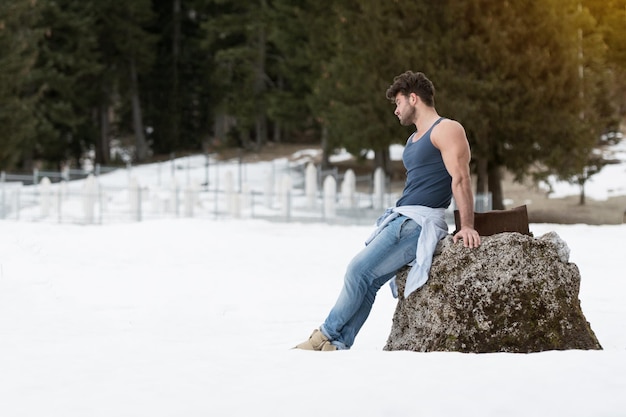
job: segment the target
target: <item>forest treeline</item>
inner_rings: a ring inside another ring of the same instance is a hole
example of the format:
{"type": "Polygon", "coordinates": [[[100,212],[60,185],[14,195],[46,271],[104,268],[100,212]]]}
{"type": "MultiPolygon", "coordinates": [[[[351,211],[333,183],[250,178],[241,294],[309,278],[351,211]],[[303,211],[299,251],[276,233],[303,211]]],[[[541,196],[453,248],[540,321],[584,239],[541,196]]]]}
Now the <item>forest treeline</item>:
{"type": "Polygon", "coordinates": [[[0,170],[77,165],[85,155],[92,155],[96,163],[111,164],[111,146],[121,146],[131,151],[134,164],[178,152],[214,152],[226,146],[257,150],[269,142],[321,144],[326,155],[341,146],[357,156],[374,149],[377,166],[388,168],[388,145],[403,142],[410,132],[399,126],[384,92],[396,75],[407,70],[424,71],[436,85],[436,107],[442,115],[462,121],[471,143],[478,192],[492,191],[495,209],[501,205],[501,173],[504,167],[518,177],[554,175],[582,183],[604,163],[597,150],[609,133],[618,131],[626,110],[626,0],[384,0],[0,0],[0,170]]]}

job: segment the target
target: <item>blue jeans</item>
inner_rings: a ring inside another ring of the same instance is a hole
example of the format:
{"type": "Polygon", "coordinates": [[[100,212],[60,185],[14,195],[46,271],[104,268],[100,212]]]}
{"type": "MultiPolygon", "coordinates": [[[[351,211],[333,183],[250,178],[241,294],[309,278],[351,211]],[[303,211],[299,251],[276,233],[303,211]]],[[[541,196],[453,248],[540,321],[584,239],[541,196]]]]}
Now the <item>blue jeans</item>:
{"type": "Polygon", "coordinates": [[[347,269],[344,279],[344,284],[337,301],[321,327],[321,331],[340,349],[347,349],[351,347],[357,334],[366,320],[370,312],[378,290],[395,275],[397,270],[411,262],[415,259],[417,243],[421,231],[421,227],[417,223],[406,216],[401,215],[389,223],[367,246],[354,257],[347,269]]]}

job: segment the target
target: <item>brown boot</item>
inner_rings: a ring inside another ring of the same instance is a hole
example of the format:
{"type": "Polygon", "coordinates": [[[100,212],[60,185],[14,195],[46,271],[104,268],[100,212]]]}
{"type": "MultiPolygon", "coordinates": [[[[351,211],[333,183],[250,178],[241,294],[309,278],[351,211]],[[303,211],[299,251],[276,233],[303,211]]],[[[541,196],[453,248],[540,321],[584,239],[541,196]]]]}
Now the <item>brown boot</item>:
{"type": "Polygon", "coordinates": [[[336,346],[332,345],[329,340],[319,329],[315,329],[309,338],[309,339],[299,344],[294,348],[298,349],[320,351],[330,351],[337,350],[336,346]]]}
{"type": "Polygon", "coordinates": [[[323,342],[320,349],[318,350],[325,351],[335,351],[339,349],[329,341],[325,341],[327,342],[323,342]]]}

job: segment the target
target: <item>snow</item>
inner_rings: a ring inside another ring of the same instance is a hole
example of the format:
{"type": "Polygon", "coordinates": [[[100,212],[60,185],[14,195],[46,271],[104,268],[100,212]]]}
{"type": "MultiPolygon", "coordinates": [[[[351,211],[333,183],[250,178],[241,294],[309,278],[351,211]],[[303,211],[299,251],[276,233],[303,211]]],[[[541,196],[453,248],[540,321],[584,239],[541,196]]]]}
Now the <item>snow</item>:
{"type": "MultiPolygon", "coordinates": [[[[579,267],[582,279],[580,291],[581,306],[604,351],[553,351],[530,354],[486,354],[383,352],[396,302],[387,287],[382,288],[369,318],[350,351],[312,352],[291,349],[320,324],[337,297],[346,266],[370,233],[372,227],[270,222],[256,219],[193,219],[183,218],[97,225],[80,225],[0,220],[0,416],[118,416],[424,416],[515,416],[626,417],[626,287],[623,252],[626,225],[607,226],[531,224],[535,237],[554,230],[571,248],[570,260],[579,267]]],[[[158,172],[153,166],[134,171],[144,184],[158,181],[146,176],[158,172]]],[[[597,186],[604,177],[602,172],[596,177],[597,186]]],[[[253,166],[247,174],[254,178],[253,166]]]]}
{"type": "MultiPolygon", "coordinates": [[[[586,196],[595,200],[602,201],[606,200],[611,197],[626,195],[626,140],[622,139],[615,145],[608,148],[608,158],[621,161],[621,163],[605,165],[600,172],[589,179],[585,185],[585,192],[586,196]]],[[[551,177],[550,182],[552,191],[549,196],[552,198],[560,198],[572,195],[580,195],[580,188],[577,184],[573,184],[563,181],[557,181],[551,177]]],[[[546,185],[546,189],[550,188],[546,185]]]]}

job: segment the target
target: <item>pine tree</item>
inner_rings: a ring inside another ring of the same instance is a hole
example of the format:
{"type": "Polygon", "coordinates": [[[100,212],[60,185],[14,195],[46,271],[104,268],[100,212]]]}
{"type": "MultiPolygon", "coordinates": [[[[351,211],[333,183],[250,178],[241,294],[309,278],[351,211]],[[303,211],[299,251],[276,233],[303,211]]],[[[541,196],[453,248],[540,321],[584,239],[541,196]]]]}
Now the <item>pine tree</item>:
{"type": "Polygon", "coordinates": [[[41,1],[41,18],[37,24],[44,31],[38,42],[38,58],[32,79],[32,88],[42,90],[36,103],[37,125],[37,133],[32,152],[32,157],[50,164],[52,168],[59,168],[62,163],[72,159],[79,161],[83,154],[95,140],[92,127],[91,111],[96,95],[93,91],[93,83],[102,68],[98,63],[97,42],[93,31],[94,21],[85,3],[69,2],[41,1]]]}
{"type": "Polygon", "coordinates": [[[169,154],[179,151],[198,151],[206,144],[212,125],[213,104],[217,99],[216,85],[211,78],[212,54],[207,52],[204,46],[206,35],[202,25],[214,14],[214,6],[211,0],[152,0],[155,18],[149,32],[159,39],[154,47],[155,58],[154,63],[141,82],[146,106],[145,119],[151,131],[150,139],[156,154],[169,154]]]}
{"type": "MultiPolygon", "coordinates": [[[[232,142],[243,148],[261,148],[268,140],[268,129],[266,109],[268,105],[267,92],[271,78],[267,69],[267,57],[269,45],[268,36],[271,14],[269,0],[248,1],[244,0],[212,1],[216,7],[216,13],[203,25],[207,33],[208,49],[215,51],[213,79],[218,82],[217,88],[222,93],[222,118],[234,117],[234,122],[229,131],[233,138],[232,142]]],[[[217,138],[223,142],[227,138],[217,138]]]]}
{"type": "Polygon", "coordinates": [[[316,131],[316,124],[313,119],[306,98],[311,92],[317,66],[316,60],[309,59],[307,47],[310,45],[313,28],[311,24],[310,0],[273,0],[269,12],[269,19],[267,69],[269,80],[267,95],[267,115],[271,124],[272,140],[277,143],[282,141],[284,136],[290,141],[307,140],[307,132],[316,131]]]}
{"type": "Polygon", "coordinates": [[[473,157],[477,161],[479,185],[486,184],[493,195],[493,206],[497,209],[504,208],[502,200],[501,175],[505,167],[520,178],[538,166],[543,173],[560,171],[567,164],[573,165],[581,162],[571,158],[571,149],[590,149],[591,141],[582,128],[580,94],[581,83],[578,73],[578,57],[577,14],[575,1],[545,1],[531,0],[495,3],[483,0],[474,0],[462,3],[450,2],[447,11],[448,27],[453,28],[446,35],[451,46],[445,64],[443,89],[448,111],[465,125],[472,143],[473,157]]]}
{"type": "Polygon", "coordinates": [[[130,131],[134,137],[134,158],[140,162],[148,157],[148,147],[144,128],[140,89],[140,78],[148,69],[154,60],[154,37],[146,30],[153,18],[150,0],[131,0],[123,2],[112,0],[94,0],[90,7],[95,18],[94,32],[97,37],[97,45],[99,52],[99,62],[104,66],[96,81],[98,98],[97,102],[100,132],[96,149],[96,161],[105,164],[109,159],[109,144],[112,134],[111,128],[117,129],[117,135],[123,135],[130,131]],[[121,122],[125,119],[124,108],[130,108],[129,127],[121,122]],[[117,116],[116,120],[109,120],[109,115],[112,110],[117,116]],[[117,121],[116,125],[110,124],[117,121]]]}
{"type": "Polygon", "coordinates": [[[417,53],[429,35],[421,29],[426,20],[423,8],[429,11],[429,5],[424,2],[409,1],[387,2],[362,2],[346,0],[332,3],[332,12],[324,16],[332,22],[326,40],[327,48],[335,51],[322,66],[322,70],[314,91],[317,97],[317,109],[328,135],[328,148],[343,146],[354,155],[362,157],[369,150],[374,150],[376,165],[388,171],[388,148],[391,143],[404,140],[408,135],[398,124],[392,114],[393,108],[385,98],[385,92],[395,76],[409,69],[426,71],[428,67],[426,57],[417,53]]]}
{"type": "Polygon", "coordinates": [[[575,163],[567,164],[565,169],[557,171],[557,177],[578,185],[580,189],[579,205],[585,204],[585,186],[588,180],[601,171],[604,166],[614,162],[604,149],[609,143],[603,138],[616,137],[609,135],[619,130],[620,116],[620,109],[625,99],[612,91],[623,91],[624,84],[618,74],[624,74],[626,45],[615,38],[616,34],[626,35],[624,28],[626,21],[626,2],[622,0],[599,4],[596,0],[578,2],[578,35],[579,67],[581,110],[580,114],[583,130],[589,141],[590,147],[579,147],[572,150],[570,157],[575,163]],[[624,19],[620,23],[620,16],[624,19]]]}
{"type": "Polygon", "coordinates": [[[0,142],[0,169],[4,170],[11,169],[19,165],[24,155],[31,148],[34,134],[35,121],[33,109],[34,101],[38,92],[29,88],[31,72],[36,60],[36,42],[39,32],[33,29],[38,18],[39,9],[29,0],[17,0],[10,2],[0,2],[0,123],[2,127],[2,138],[0,142]]]}
{"type": "Polygon", "coordinates": [[[614,121],[613,129],[618,129],[620,121],[626,116],[626,6],[626,0],[581,0],[581,5],[588,9],[591,14],[597,22],[597,29],[601,32],[603,40],[606,45],[606,75],[611,84],[606,93],[611,100],[618,120],[614,121]]]}

